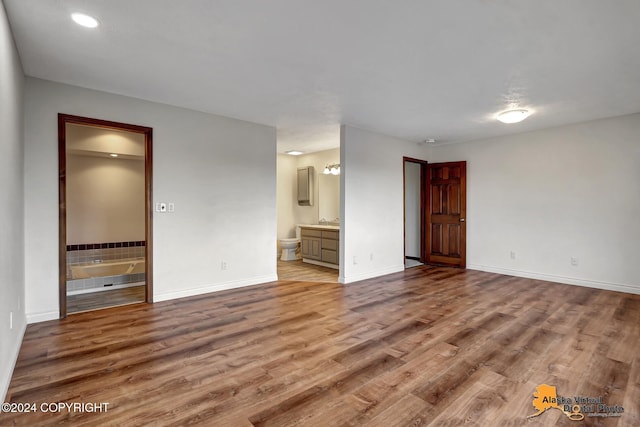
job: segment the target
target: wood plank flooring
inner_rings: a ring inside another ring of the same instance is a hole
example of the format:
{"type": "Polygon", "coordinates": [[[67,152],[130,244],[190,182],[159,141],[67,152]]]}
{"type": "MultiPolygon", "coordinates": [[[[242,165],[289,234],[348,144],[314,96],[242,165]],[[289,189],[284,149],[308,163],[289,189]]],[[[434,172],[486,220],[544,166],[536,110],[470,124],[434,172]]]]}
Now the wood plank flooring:
{"type": "Polygon", "coordinates": [[[277,269],[278,279],[289,281],[294,280],[298,281],[319,282],[338,283],[339,270],[321,266],[319,266],[303,262],[302,260],[292,261],[284,261],[278,260],[277,269]]]}
{"type": "Polygon", "coordinates": [[[67,319],[28,325],[7,397],[8,402],[48,403],[55,402],[108,404],[106,412],[68,411],[0,414],[0,425],[60,425],[351,426],[523,426],[640,426],[640,296],[472,271],[421,266],[399,273],[347,285],[298,281],[277,282],[153,304],[141,304],[71,315],[67,319]],[[577,423],[553,407],[534,418],[533,394],[541,383],[556,386],[558,395],[602,397],[605,404],[624,406],[624,414],[615,418],[588,417],[577,423]]]}
{"type": "Polygon", "coordinates": [[[69,314],[118,306],[143,302],[145,301],[145,285],[117,289],[83,294],[71,295],[67,296],[67,310],[69,314]]]}

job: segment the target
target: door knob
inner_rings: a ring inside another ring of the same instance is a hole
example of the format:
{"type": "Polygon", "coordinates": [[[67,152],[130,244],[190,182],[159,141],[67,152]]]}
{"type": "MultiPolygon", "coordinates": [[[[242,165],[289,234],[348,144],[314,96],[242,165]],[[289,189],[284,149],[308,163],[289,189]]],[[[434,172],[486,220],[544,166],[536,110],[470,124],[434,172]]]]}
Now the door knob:
{"type": "Polygon", "coordinates": [[[465,222],[465,219],[464,218],[460,218],[460,222],[465,222]]]}

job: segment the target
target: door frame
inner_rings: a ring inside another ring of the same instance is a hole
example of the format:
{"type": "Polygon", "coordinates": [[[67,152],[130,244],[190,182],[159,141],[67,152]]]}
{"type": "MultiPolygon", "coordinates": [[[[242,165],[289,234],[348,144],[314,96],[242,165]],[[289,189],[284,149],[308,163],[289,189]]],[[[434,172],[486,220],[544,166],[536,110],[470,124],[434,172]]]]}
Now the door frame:
{"type": "Polygon", "coordinates": [[[427,198],[426,171],[428,162],[425,160],[403,156],[403,238],[403,260],[406,260],[406,169],[405,167],[407,162],[412,163],[416,163],[420,165],[420,196],[419,207],[420,211],[419,215],[420,229],[420,254],[419,261],[422,263],[426,263],[426,253],[427,249],[426,245],[427,227],[426,229],[427,205],[427,198]]]}
{"type": "Polygon", "coordinates": [[[145,142],[145,276],[146,280],[145,293],[145,302],[153,303],[153,280],[152,239],[153,225],[152,182],[152,128],[148,127],[85,117],[58,113],[59,200],[59,302],[60,318],[65,318],[67,314],[67,268],[66,263],[67,253],[66,248],[67,244],[66,239],[67,234],[66,217],[66,124],[78,124],[107,129],[125,131],[143,134],[145,142]]]}

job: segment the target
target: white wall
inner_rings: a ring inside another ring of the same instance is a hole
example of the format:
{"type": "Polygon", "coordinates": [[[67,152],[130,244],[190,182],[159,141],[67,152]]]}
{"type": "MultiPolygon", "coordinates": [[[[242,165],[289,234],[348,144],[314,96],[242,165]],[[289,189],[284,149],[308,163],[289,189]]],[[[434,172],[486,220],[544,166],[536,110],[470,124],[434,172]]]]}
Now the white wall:
{"type": "Polygon", "coordinates": [[[294,156],[282,154],[277,154],[277,219],[278,223],[277,236],[278,239],[295,237],[295,226],[296,222],[295,209],[297,205],[296,180],[297,160],[294,156]]]}
{"type": "Polygon", "coordinates": [[[145,170],[144,159],[132,159],[101,157],[81,155],[67,155],[66,174],[66,191],[67,235],[66,244],[78,244],[135,241],[145,240],[145,170]]]}
{"type": "Polygon", "coordinates": [[[57,112],[153,127],[153,180],[154,202],[175,202],[175,213],[155,213],[153,221],[154,297],[157,301],[269,281],[276,280],[276,133],[274,128],[151,102],[31,78],[27,78],[25,90],[25,208],[26,296],[28,321],[33,322],[58,317],[58,229],[57,112]],[[220,268],[225,261],[227,270],[220,268]]]}
{"type": "Polygon", "coordinates": [[[25,289],[24,276],[24,237],[23,206],[24,202],[23,179],[23,99],[24,77],[18,54],[10,30],[3,3],[0,3],[0,403],[4,401],[21,343],[26,324],[24,304],[25,289]],[[13,325],[8,324],[12,315],[13,325]]]}
{"type": "Polygon", "coordinates": [[[340,255],[341,259],[340,282],[346,283],[404,270],[403,199],[403,156],[428,160],[429,148],[418,144],[345,125],[341,129],[341,186],[344,190],[341,195],[341,230],[340,255]]]}
{"type": "Polygon", "coordinates": [[[637,266],[640,255],[640,150],[640,114],[600,120],[522,134],[437,147],[433,149],[433,161],[467,160],[467,264],[468,268],[636,293],[640,293],[640,271],[637,266]],[[578,266],[571,266],[571,257],[578,258],[578,266]],[[510,259],[510,251],[516,252],[516,259],[510,259]]]}
{"type": "Polygon", "coordinates": [[[121,158],[140,157],[144,157],[145,153],[145,139],[144,134],[140,133],[95,127],[72,123],[66,123],[66,149],[67,153],[98,154],[113,153],[119,154],[121,158]]]}

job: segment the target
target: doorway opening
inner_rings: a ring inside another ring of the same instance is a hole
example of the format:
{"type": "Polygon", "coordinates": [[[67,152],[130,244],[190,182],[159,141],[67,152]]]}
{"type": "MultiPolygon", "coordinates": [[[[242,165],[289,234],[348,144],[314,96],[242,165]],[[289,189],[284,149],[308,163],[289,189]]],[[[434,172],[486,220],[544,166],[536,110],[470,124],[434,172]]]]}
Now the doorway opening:
{"type": "Polygon", "coordinates": [[[337,283],[339,278],[340,206],[341,191],[340,156],[340,148],[335,148],[299,155],[277,154],[277,218],[278,222],[277,275],[279,281],[295,281],[337,283]],[[283,251],[283,244],[291,243],[291,250],[289,254],[283,251]]]}
{"type": "Polygon", "coordinates": [[[152,128],[64,114],[58,114],[59,156],[59,299],[60,317],[65,318],[67,314],[133,303],[153,302],[152,258],[152,128]]]}
{"type": "Polygon", "coordinates": [[[426,201],[425,184],[427,162],[422,160],[412,158],[404,157],[403,162],[404,202],[404,249],[405,269],[425,264],[425,235],[426,201]]]}

